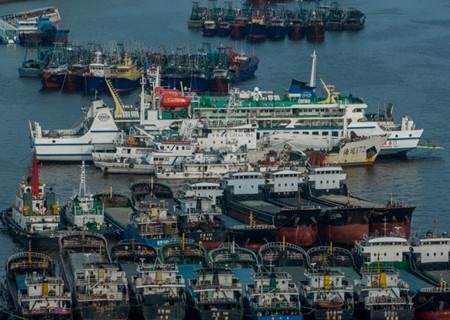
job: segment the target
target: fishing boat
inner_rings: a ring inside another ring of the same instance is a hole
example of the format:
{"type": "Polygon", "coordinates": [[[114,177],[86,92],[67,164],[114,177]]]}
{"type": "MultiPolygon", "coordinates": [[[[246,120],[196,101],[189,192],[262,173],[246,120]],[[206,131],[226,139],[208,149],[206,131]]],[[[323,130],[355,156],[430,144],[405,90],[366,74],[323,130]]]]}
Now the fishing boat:
{"type": "Polygon", "coordinates": [[[345,11],[341,8],[340,8],[338,3],[337,2],[333,2],[330,6],[330,8],[325,18],[325,30],[330,31],[341,31],[343,28],[343,24],[345,13],[345,11]]]}
{"type": "Polygon", "coordinates": [[[230,67],[229,67],[231,75],[231,81],[234,82],[242,81],[253,78],[255,77],[255,73],[258,67],[259,59],[256,55],[246,55],[241,53],[234,56],[231,60],[230,67]]]}
{"type": "Polygon", "coordinates": [[[192,188],[185,193],[189,194],[177,199],[178,203],[175,209],[175,213],[178,219],[178,224],[180,227],[180,233],[186,238],[199,243],[208,250],[216,248],[226,241],[227,233],[223,220],[221,219],[222,213],[221,209],[216,204],[216,199],[207,196],[207,191],[193,195],[189,195],[194,187],[197,191],[203,191],[200,187],[192,184],[186,184],[192,188]]]}
{"type": "Polygon", "coordinates": [[[305,23],[302,17],[300,15],[290,19],[287,29],[287,34],[289,39],[294,41],[303,39],[305,36],[305,31],[306,33],[305,27],[305,23]]]}
{"type": "Polygon", "coordinates": [[[250,19],[248,26],[247,40],[251,42],[262,42],[266,40],[267,36],[267,24],[264,16],[258,14],[254,14],[250,19]]]}
{"type": "Polygon", "coordinates": [[[8,258],[6,265],[6,283],[9,290],[11,299],[14,305],[16,315],[23,319],[38,320],[42,319],[55,318],[63,320],[68,320],[72,319],[72,300],[71,293],[66,290],[64,282],[61,277],[55,276],[55,265],[49,256],[40,253],[32,252],[30,247],[30,251],[17,253],[8,258]]]}
{"type": "Polygon", "coordinates": [[[311,42],[320,42],[324,41],[325,37],[325,29],[323,20],[319,13],[315,11],[312,11],[310,17],[309,15],[308,21],[306,27],[306,39],[311,42]]]}
{"type": "Polygon", "coordinates": [[[243,301],[246,315],[249,319],[261,320],[265,319],[282,320],[303,320],[300,300],[299,289],[289,273],[281,272],[257,272],[254,277],[252,283],[247,285],[246,290],[246,294],[243,301]]]}
{"type": "Polygon", "coordinates": [[[239,40],[244,39],[247,37],[248,33],[248,21],[249,21],[248,17],[247,17],[243,15],[237,15],[235,19],[231,24],[230,27],[231,30],[230,34],[230,38],[233,40],[239,40]]]}
{"type": "Polygon", "coordinates": [[[217,33],[218,30],[216,21],[211,19],[206,19],[203,23],[203,36],[206,37],[214,37],[217,33]]]}
{"type": "Polygon", "coordinates": [[[63,65],[51,66],[46,67],[42,71],[41,77],[42,87],[43,90],[60,90],[63,85],[67,70],[67,66],[68,65],[64,64],[63,65]]]}
{"type": "Polygon", "coordinates": [[[39,178],[39,166],[36,158],[33,154],[31,176],[20,183],[15,202],[13,207],[3,212],[2,219],[12,236],[23,245],[26,246],[31,241],[36,249],[41,250],[47,250],[57,248],[57,238],[62,227],[60,219],[60,207],[57,201],[56,196],[51,188],[47,190],[46,185],[42,183],[39,178]]]}
{"type": "Polygon", "coordinates": [[[140,202],[145,201],[149,201],[155,197],[159,199],[173,199],[174,197],[173,193],[170,187],[163,183],[159,182],[155,182],[155,180],[152,176],[148,181],[141,181],[133,184],[130,189],[132,196],[132,200],[133,206],[137,207],[140,202]]]}
{"type": "Polygon", "coordinates": [[[363,29],[365,24],[365,18],[366,20],[365,14],[360,11],[360,10],[354,8],[350,8],[345,11],[347,12],[346,13],[343,22],[343,29],[346,30],[357,31],[363,29]]]}
{"type": "Polygon", "coordinates": [[[190,319],[197,319],[204,320],[208,319],[227,320],[241,320],[244,312],[242,301],[242,286],[237,277],[230,270],[218,268],[205,268],[197,271],[194,279],[190,280],[188,288],[187,305],[187,317],[190,319]]]}
{"type": "Polygon", "coordinates": [[[73,64],[69,65],[66,71],[65,79],[63,81],[63,88],[65,91],[72,92],[80,90],[84,90],[85,81],[84,80],[84,75],[88,70],[88,66],[78,63],[77,64],[73,64]]]}
{"type": "Polygon", "coordinates": [[[231,31],[230,27],[230,22],[225,20],[220,20],[222,21],[218,21],[217,26],[217,36],[222,37],[227,37],[230,35],[231,31]]]}
{"type": "Polygon", "coordinates": [[[284,40],[287,31],[285,18],[281,17],[275,17],[271,18],[267,27],[267,35],[268,39],[273,40],[284,40]]]}
{"type": "Polygon", "coordinates": [[[97,234],[84,232],[71,232],[59,237],[60,259],[61,267],[66,281],[74,298],[75,314],[81,319],[127,319],[130,310],[127,278],[125,272],[120,270],[119,266],[111,261],[106,240],[103,236],[97,234]]]}
{"type": "Polygon", "coordinates": [[[18,71],[19,77],[24,78],[41,78],[42,72],[42,64],[37,60],[31,59],[29,59],[24,61],[18,69],[18,71]]]}
{"type": "Polygon", "coordinates": [[[72,230],[85,230],[106,235],[108,234],[115,233],[115,229],[108,227],[108,225],[105,221],[104,209],[103,204],[98,198],[96,199],[93,194],[88,192],[86,186],[86,174],[84,160],[81,165],[80,182],[78,192],[73,195],[68,202],[63,211],[63,217],[72,230]]]}
{"type": "Polygon", "coordinates": [[[113,85],[114,88],[119,94],[124,93],[128,93],[135,89],[139,86],[139,80],[142,74],[136,65],[127,53],[125,53],[124,58],[123,64],[116,65],[112,71],[109,79],[113,85]]]}
{"type": "Polygon", "coordinates": [[[112,67],[107,62],[103,60],[103,56],[102,52],[98,51],[95,54],[95,58],[93,62],[88,65],[88,71],[84,74],[85,82],[85,89],[87,93],[97,93],[106,91],[106,84],[105,79],[111,77],[112,73],[112,67]]]}
{"type": "Polygon", "coordinates": [[[161,252],[162,262],[166,264],[172,264],[176,265],[185,264],[193,264],[206,266],[208,263],[208,256],[207,252],[204,247],[200,244],[192,241],[182,236],[178,241],[176,240],[167,243],[162,246],[160,252],[161,252]]]}
{"type": "Polygon", "coordinates": [[[142,314],[145,320],[167,319],[174,320],[185,319],[186,307],[185,280],[179,272],[176,264],[163,263],[158,259],[153,263],[139,263],[137,270],[137,275],[133,280],[133,285],[138,304],[142,306],[142,314]]]}
{"type": "Polygon", "coordinates": [[[69,129],[43,130],[41,126],[38,122],[29,122],[30,133],[33,148],[39,161],[80,161],[84,160],[88,161],[92,160],[92,153],[94,146],[113,147],[116,140],[118,140],[120,133],[114,121],[113,115],[108,107],[104,104],[102,100],[93,100],[88,110],[84,112],[83,120],[75,128],[69,129]]]}
{"type": "Polygon", "coordinates": [[[224,243],[219,247],[210,251],[209,256],[211,262],[215,268],[236,269],[249,268],[251,269],[256,268],[259,264],[258,258],[256,254],[252,251],[248,249],[239,247],[234,241],[232,242],[224,243]]]}
{"type": "MultiPolygon", "coordinates": [[[[309,169],[307,181],[303,186],[302,197],[325,208],[329,207],[336,219],[340,213],[344,221],[347,210],[351,216],[353,216],[352,220],[355,225],[349,227],[345,222],[342,228],[349,228],[344,232],[349,239],[340,239],[340,240],[352,245],[354,240],[360,240],[364,234],[379,235],[403,235],[408,238],[410,234],[412,216],[415,206],[401,203],[396,201],[392,198],[385,204],[379,203],[352,195],[345,183],[346,176],[341,167],[332,166],[330,167],[313,167],[309,169]]],[[[329,234],[341,234],[333,227],[329,226],[329,234]]],[[[327,236],[328,231],[324,231],[323,235],[327,241],[334,241],[327,236]]]]}
{"type": "Polygon", "coordinates": [[[200,6],[198,1],[193,1],[193,3],[190,18],[188,22],[188,27],[191,29],[201,29],[203,25],[203,11],[201,7],[200,6]]]}

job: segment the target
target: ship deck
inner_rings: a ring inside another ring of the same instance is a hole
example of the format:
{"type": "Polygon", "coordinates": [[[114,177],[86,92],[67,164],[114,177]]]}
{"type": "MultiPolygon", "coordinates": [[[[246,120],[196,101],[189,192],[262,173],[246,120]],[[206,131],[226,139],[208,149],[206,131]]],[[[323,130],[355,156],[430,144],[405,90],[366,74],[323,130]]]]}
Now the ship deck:
{"type": "Polygon", "coordinates": [[[253,208],[256,210],[267,212],[272,214],[276,214],[280,211],[280,207],[266,201],[262,200],[245,200],[243,201],[238,201],[241,205],[246,207],[253,208]]]}
{"type": "Polygon", "coordinates": [[[343,206],[347,206],[349,205],[353,207],[370,208],[383,208],[384,206],[383,204],[374,202],[367,200],[354,197],[350,196],[348,197],[344,195],[336,195],[331,194],[327,195],[322,195],[318,197],[318,199],[335,203],[343,206]]]}
{"type": "Polygon", "coordinates": [[[403,280],[409,284],[410,291],[414,294],[416,293],[423,288],[433,287],[432,286],[432,285],[423,280],[419,278],[413,274],[405,270],[399,270],[399,277],[403,280]]]}
{"type": "Polygon", "coordinates": [[[109,223],[114,224],[112,225],[118,229],[118,230],[123,231],[130,222],[130,216],[132,212],[133,214],[133,209],[130,207],[111,207],[109,208],[105,208],[105,216],[109,223]]]}

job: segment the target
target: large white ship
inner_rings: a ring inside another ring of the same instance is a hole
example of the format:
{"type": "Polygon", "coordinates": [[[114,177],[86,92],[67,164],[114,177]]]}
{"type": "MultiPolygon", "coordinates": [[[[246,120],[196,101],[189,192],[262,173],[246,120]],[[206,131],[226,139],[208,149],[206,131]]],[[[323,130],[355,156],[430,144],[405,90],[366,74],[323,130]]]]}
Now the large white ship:
{"type": "Polygon", "coordinates": [[[113,147],[115,142],[119,139],[120,133],[109,108],[104,104],[102,100],[95,100],[92,103],[83,120],[79,125],[72,129],[43,130],[41,126],[38,122],[29,122],[32,145],[34,149],[37,159],[41,161],[73,161],[92,160],[92,152],[95,147],[113,147]]]}

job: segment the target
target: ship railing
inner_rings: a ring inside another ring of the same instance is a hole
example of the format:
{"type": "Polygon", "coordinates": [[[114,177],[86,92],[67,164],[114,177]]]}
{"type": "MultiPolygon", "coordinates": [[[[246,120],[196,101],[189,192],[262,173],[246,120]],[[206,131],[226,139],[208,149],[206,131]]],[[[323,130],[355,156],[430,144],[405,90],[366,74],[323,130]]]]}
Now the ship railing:
{"type": "Polygon", "coordinates": [[[255,288],[252,292],[253,295],[261,295],[269,292],[281,295],[286,293],[288,294],[297,293],[300,291],[296,288],[278,289],[277,288],[273,289],[269,287],[266,287],[262,288],[255,288]]]}
{"type": "Polygon", "coordinates": [[[50,314],[56,315],[61,314],[69,314],[72,312],[71,308],[56,306],[58,307],[44,307],[34,308],[30,310],[21,309],[24,311],[22,311],[24,315],[43,314],[49,315],[50,314]]]}
{"type": "Polygon", "coordinates": [[[20,291],[18,295],[19,299],[30,300],[40,300],[44,298],[44,299],[55,300],[66,300],[71,299],[71,297],[70,293],[66,292],[65,292],[62,294],[55,295],[49,294],[47,296],[41,295],[43,294],[37,295],[35,295],[31,296],[26,293],[22,293],[20,291]]]}
{"type": "Polygon", "coordinates": [[[165,284],[178,285],[183,285],[184,287],[184,282],[182,279],[172,278],[166,279],[161,281],[154,278],[148,277],[143,277],[142,280],[142,284],[145,285],[161,285],[165,284]]]}
{"type": "Polygon", "coordinates": [[[102,294],[77,294],[77,299],[79,302],[88,301],[123,301],[121,300],[127,301],[127,295],[122,294],[122,292],[118,293],[102,294]]]}
{"type": "Polygon", "coordinates": [[[240,290],[241,288],[241,284],[239,283],[234,284],[230,285],[225,285],[214,283],[215,284],[207,283],[200,283],[196,285],[194,290],[197,291],[206,291],[215,290],[219,287],[222,292],[225,290],[240,290]]]}
{"type": "Polygon", "coordinates": [[[26,278],[26,284],[29,285],[40,284],[44,282],[46,282],[50,284],[63,284],[63,280],[60,278],[47,278],[44,276],[36,276],[32,275],[26,278]]]}
{"type": "Polygon", "coordinates": [[[265,309],[269,308],[273,309],[290,308],[298,308],[298,305],[294,303],[290,302],[281,302],[277,301],[277,302],[268,303],[265,301],[262,303],[257,304],[255,308],[256,310],[261,309],[265,309]]]}
{"type": "Polygon", "coordinates": [[[406,299],[403,297],[394,297],[384,296],[380,296],[378,297],[370,297],[366,298],[365,304],[368,305],[378,305],[397,304],[403,304],[407,303],[406,299]]]}
{"type": "Polygon", "coordinates": [[[238,302],[233,298],[222,298],[204,297],[206,298],[201,297],[198,299],[199,304],[237,304],[238,302]]]}

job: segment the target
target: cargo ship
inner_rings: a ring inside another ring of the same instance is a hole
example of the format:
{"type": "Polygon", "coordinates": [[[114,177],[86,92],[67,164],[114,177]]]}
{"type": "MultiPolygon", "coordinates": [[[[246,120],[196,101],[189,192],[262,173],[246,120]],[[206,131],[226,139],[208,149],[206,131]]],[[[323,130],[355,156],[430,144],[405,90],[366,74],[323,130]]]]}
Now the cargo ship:
{"type": "Polygon", "coordinates": [[[17,253],[8,258],[6,265],[6,282],[15,310],[16,315],[22,319],[36,320],[40,320],[52,318],[63,320],[68,320],[72,319],[72,294],[65,289],[65,284],[61,277],[55,276],[55,265],[49,256],[31,251],[31,244],[29,251],[17,253]]]}
{"type": "Polygon", "coordinates": [[[39,165],[35,155],[33,153],[31,176],[21,182],[16,197],[15,205],[2,213],[2,219],[8,230],[14,238],[24,246],[28,246],[28,244],[31,240],[35,249],[44,251],[57,248],[57,239],[62,228],[60,213],[60,207],[57,201],[56,196],[51,188],[47,190],[46,185],[42,183],[39,178],[39,165]]]}
{"type": "Polygon", "coordinates": [[[355,240],[361,240],[364,235],[387,235],[394,234],[409,237],[410,233],[412,216],[415,206],[400,203],[390,199],[387,204],[378,203],[355,196],[350,193],[345,182],[346,176],[341,167],[317,167],[309,169],[308,178],[302,189],[302,197],[325,208],[330,212],[327,217],[327,221],[320,221],[322,232],[321,237],[323,241],[327,242],[332,241],[337,241],[344,244],[352,245],[355,240]]]}
{"type": "Polygon", "coordinates": [[[413,300],[415,309],[415,319],[422,320],[438,319],[443,320],[450,319],[450,290],[447,285],[450,280],[450,239],[447,234],[438,235],[434,232],[429,232],[424,236],[413,239],[411,245],[412,270],[414,274],[431,284],[419,290],[415,295],[413,300]]]}
{"type": "Polygon", "coordinates": [[[216,267],[218,268],[207,268],[201,269],[196,272],[194,279],[190,280],[188,287],[187,304],[187,318],[203,320],[211,319],[222,320],[241,320],[243,316],[244,310],[242,303],[242,285],[232,271],[216,267]]]}
{"type": "Polygon", "coordinates": [[[96,234],[82,231],[67,233],[59,238],[60,258],[60,262],[64,277],[74,298],[75,315],[81,319],[86,320],[104,320],[108,319],[127,320],[130,309],[127,278],[124,271],[120,270],[119,266],[111,261],[106,240],[103,236],[96,234]]]}
{"type": "Polygon", "coordinates": [[[209,197],[208,198],[205,192],[203,195],[199,194],[191,196],[185,196],[177,200],[178,203],[175,209],[175,214],[177,217],[180,228],[180,234],[191,240],[202,244],[202,246],[209,250],[216,248],[222,244],[226,240],[227,232],[224,224],[221,218],[222,212],[220,208],[216,206],[215,201],[209,197]]]}
{"type": "MultiPolygon", "coordinates": [[[[284,240],[291,243],[303,246],[312,246],[317,240],[318,231],[317,225],[320,208],[318,207],[304,205],[295,201],[300,184],[303,182],[303,175],[299,172],[286,170],[275,172],[269,174],[267,184],[264,174],[257,172],[247,172],[231,173],[222,181],[225,189],[223,201],[223,205],[225,209],[225,213],[235,219],[246,224],[250,222],[251,215],[255,225],[274,225],[275,238],[279,241],[284,240]],[[294,199],[294,203],[287,203],[282,201],[286,198],[294,199]]],[[[264,239],[259,237],[260,241],[264,239]]]]}
{"type": "Polygon", "coordinates": [[[252,320],[261,320],[265,319],[282,320],[303,320],[299,294],[300,290],[289,273],[279,272],[259,272],[254,275],[252,282],[246,286],[245,295],[243,301],[246,316],[252,320]]]}
{"type": "Polygon", "coordinates": [[[133,278],[132,287],[134,288],[138,306],[141,305],[143,318],[146,320],[155,320],[159,319],[176,320],[185,319],[186,309],[186,305],[185,280],[179,272],[176,264],[163,263],[158,259],[153,263],[139,263],[137,270],[137,275],[133,278]]]}

